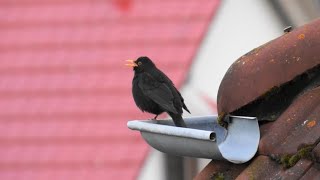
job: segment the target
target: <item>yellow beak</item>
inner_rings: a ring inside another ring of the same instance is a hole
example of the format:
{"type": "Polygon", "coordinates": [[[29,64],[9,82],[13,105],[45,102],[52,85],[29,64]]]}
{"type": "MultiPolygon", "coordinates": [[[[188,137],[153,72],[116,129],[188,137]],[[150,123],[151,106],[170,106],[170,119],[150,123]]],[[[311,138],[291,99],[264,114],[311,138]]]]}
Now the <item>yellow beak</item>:
{"type": "Polygon", "coordinates": [[[125,60],[130,63],[125,64],[126,66],[133,67],[137,67],[138,65],[133,61],[135,60],[125,60]]]}

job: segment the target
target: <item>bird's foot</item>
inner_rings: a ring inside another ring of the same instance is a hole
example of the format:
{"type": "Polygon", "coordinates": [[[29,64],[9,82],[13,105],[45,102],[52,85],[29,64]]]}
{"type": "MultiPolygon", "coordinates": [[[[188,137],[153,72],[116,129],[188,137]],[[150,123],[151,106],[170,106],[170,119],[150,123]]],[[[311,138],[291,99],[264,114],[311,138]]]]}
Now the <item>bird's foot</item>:
{"type": "Polygon", "coordinates": [[[148,119],[151,120],[157,120],[158,115],[157,114],[154,118],[148,119]]]}
{"type": "Polygon", "coordinates": [[[158,115],[156,115],[153,119],[153,120],[157,120],[158,115]]]}

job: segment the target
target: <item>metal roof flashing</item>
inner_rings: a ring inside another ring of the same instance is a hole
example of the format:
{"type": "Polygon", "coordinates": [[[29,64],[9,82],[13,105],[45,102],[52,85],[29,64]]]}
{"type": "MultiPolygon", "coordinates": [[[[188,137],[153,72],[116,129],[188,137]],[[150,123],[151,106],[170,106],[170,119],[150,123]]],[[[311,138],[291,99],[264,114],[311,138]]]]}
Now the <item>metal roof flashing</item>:
{"type": "Polygon", "coordinates": [[[178,156],[185,156],[221,160],[226,160],[238,164],[248,162],[256,153],[258,148],[260,137],[260,133],[258,121],[255,117],[230,116],[231,121],[230,122],[227,130],[220,126],[217,121],[217,116],[211,115],[212,116],[207,116],[184,118],[187,128],[178,127],[174,126],[173,122],[168,120],[138,120],[128,121],[127,126],[131,129],[140,131],[142,136],[147,143],[154,148],[162,152],[178,156]]]}

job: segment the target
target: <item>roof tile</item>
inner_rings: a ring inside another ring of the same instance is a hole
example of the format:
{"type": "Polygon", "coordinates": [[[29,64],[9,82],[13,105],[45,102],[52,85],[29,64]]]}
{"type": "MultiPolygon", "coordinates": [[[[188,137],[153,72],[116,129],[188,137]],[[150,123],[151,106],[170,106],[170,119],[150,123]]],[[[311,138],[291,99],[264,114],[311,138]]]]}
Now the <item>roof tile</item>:
{"type": "MultiPolygon", "coordinates": [[[[320,76],[320,63],[317,56],[309,53],[308,56],[313,59],[314,68],[305,70],[300,74],[295,76],[294,80],[290,80],[280,87],[287,91],[276,92],[275,94],[280,96],[272,96],[275,103],[273,104],[276,108],[279,101],[286,101],[288,102],[283,109],[277,109],[273,111],[281,111],[279,116],[274,122],[264,122],[260,124],[261,137],[257,154],[251,161],[245,164],[245,168],[236,179],[319,179],[320,161],[320,76]]],[[[212,172],[216,173],[219,164],[211,163],[200,173],[203,180],[209,178],[212,172]]],[[[293,68],[285,72],[281,72],[284,61],[280,57],[279,62],[278,70],[275,76],[268,76],[269,80],[273,81],[276,75],[281,76],[285,73],[292,73],[294,70],[299,69],[301,64],[293,66],[293,68]]],[[[243,168],[243,165],[231,165],[232,169],[223,173],[231,173],[243,168]]],[[[268,60],[268,56],[263,56],[259,58],[252,57],[253,59],[260,62],[255,64],[263,63],[268,60]]],[[[271,41],[267,46],[276,49],[273,43],[277,41],[271,41]]],[[[303,52],[304,45],[293,53],[303,52]]],[[[318,44],[313,44],[313,53],[317,53],[316,48],[318,44]]],[[[304,61],[298,61],[304,65],[309,63],[308,58],[304,61]]],[[[269,96],[265,96],[259,100],[264,101],[268,101],[269,96]]],[[[313,30],[318,32],[318,26],[313,26],[313,30]]],[[[252,58],[249,53],[243,58],[252,58]]],[[[262,106],[261,113],[268,109],[262,106]]],[[[239,72],[245,72],[243,68],[239,67],[239,72]]],[[[256,109],[254,102],[251,108],[256,109]]],[[[239,79],[239,76],[235,76],[234,80],[239,79]]],[[[246,112],[251,110],[245,109],[243,116],[246,112]]],[[[316,19],[315,23],[319,23],[320,21],[316,19]]],[[[229,83],[224,84],[230,88],[229,83]]],[[[282,37],[283,38],[287,37],[288,33],[282,37]]],[[[277,53],[283,53],[277,49],[277,53]]],[[[288,56],[285,52],[283,56],[288,56]]],[[[310,41],[314,40],[311,37],[310,41]]],[[[254,71],[249,71],[254,74],[254,71]]],[[[225,169],[218,169],[223,171],[225,169]]],[[[232,65],[229,70],[232,69],[232,65]]],[[[248,78],[243,79],[248,80],[248,78]]]]}
{"type": "Polygon", "coordinates": [[[320,170],[319,166],[317,169],[315,166],[312,166],[305,174],[301,179],[302,180],[319,180],[320,178],[320,170]]]}
{"type": "Polygon", "coordinates": [[[238,165],[225,161],[220,161],[212,160],[195,178],[195,180],[213,179],[218,176],[220,175],[224,177],[226,179],[235,179],[240,173],[247,165],[246,164],[238,165]]]}
{"type": "Polygon", "coordinates": [[[302,159],[296,163],[296,165],[291,168],[284,170],[286,169],[282,169],[280,172],[279,176],[275,176],[275,179],[300,179],[309,169],[312,165],[313,164],[312,161],[304,159],[302,159]],[[282,178],[277,178],[280,177],[282,178]]]}
{"type": "Polygon", "coordinates": [[[263,156],[260,155],[252,161],[248,167],[243,171],[241,173],[236,179],[239,180],[258,179],[273,179],[271,178],[275,175],[274,172],[277,172],[280,166],[280,165],[270,159],[269,157],[263,156]]]}
{"type": "Polygon", "coordinates": [[[320,137],[319,133],[320,129],[320,87],[309,90],[301,95],[296,99],[292,103],[278,119],[274,122],[270,124],[266,131],[261,138],[259,146],[259,154],[269,155],[272,154],[291,154],[297,151],[299,146],[306,144],[313,144],[317,142],[320,137]],[[312,126],[307,124],[313,121],[317,122],[312,126]]]}
{"type": "MultiPolygon", "coordinates": [[[[316,179],[319,177],[320,137],[320,127],[319,123],[320,119],[320,86],[303,93],[297,98],[291,104],[276,121],[261,125],[261,142],[260,140],[258,155],[251,162],[240,165],[232,164],[227,172],[222,164],[224,163],[213,161],[198,175],[199,179],[205,179],[217,172],[234,174],[240,170],[240,175],[236,178],[237,180],[248,179],[298,179],[305,175],[304,179],[312,178],[310,179],[316,179]],[[310,157],[304,157],[297,162],[293,167],[287,169],[285,168],[270,157],[274,155],[279,155],[280,159],[283,155],[290,154],[295,154],[298,150],[307,145],[316,145],[310,157]]],[[[225,162],[224,164],[229,164],[225,162]]]]}
{"type": "Polygon", "coordinates": [[[316,161],[320,163],[320,143],[318,143],[318,145],[313,149],[313,153],[315,157],[313,157],[317,160],[316,161]]]}
{"type": "Polygon", "coordinates": [[[0,179],[91,179],[134,179],[136,176],[148,150],[148,146],[142,140],[139,133],[132,132],[126,127],[127,119],[144,119],[151,115],[141,113],[135,106],[131,93],[132,70],[123,67],[124,60],[144,55],[150,56],[156,63],[172,80],[177,86],[182,84],[195,52],[218,5],[219,0],[190,0],[186,1],[178,0],[165,1],[157,0],[148,1],[142,0],[111,1],[103,0],[28,0],[22,1],[2,0],[0,4],[0,35],[3,39],[0,43],[0,58],[1,62],[0,73],[0,153],[3,157],[0,161],[0,179]]]}

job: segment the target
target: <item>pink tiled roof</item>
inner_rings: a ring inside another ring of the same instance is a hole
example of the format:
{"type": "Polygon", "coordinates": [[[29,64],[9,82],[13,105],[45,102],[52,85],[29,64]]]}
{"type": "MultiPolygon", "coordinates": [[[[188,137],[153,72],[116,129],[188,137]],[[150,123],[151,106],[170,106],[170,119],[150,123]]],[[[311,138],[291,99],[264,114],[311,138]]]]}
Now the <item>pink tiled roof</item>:
{"type": "Polygon", "coordinates": [[[0,99],[0,156],[0,179],[86,179],[135,179],[147,151],[147,146],[138,134],[127,129],[126,124],[129,119],[134,119],[150,117],[141,113],[136,107],[131,96],[131,82],[133,71],[123,66],[125,59],[136,58],[141,55],[148,55],[179,85],[184,79],[191,61],[196,51],[209,22],[218,5],[218,0],[174,0],[168,1],[152,0],[32,0],[2,0],[0,4],[0,99]]]}

